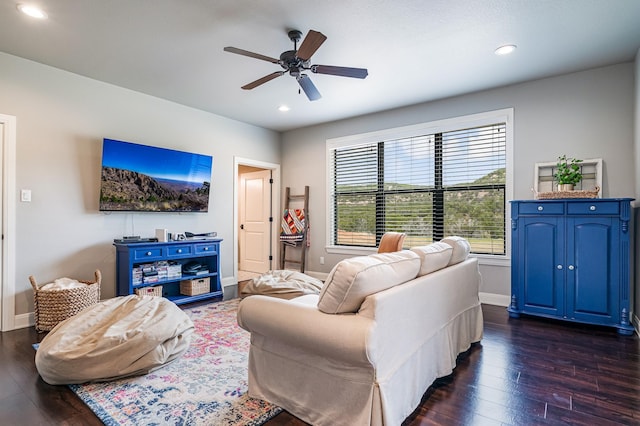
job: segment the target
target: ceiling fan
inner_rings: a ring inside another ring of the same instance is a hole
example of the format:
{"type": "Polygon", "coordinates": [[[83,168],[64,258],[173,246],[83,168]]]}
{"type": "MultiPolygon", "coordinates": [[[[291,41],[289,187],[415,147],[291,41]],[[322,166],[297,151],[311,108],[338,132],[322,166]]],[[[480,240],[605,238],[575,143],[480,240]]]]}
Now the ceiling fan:
{"type": "Polygon", "coordinates": [[[284,71],[277,71],[245,85],[241,89],[250,90],[283,75],[287,72],[296,79],[310,101],[315,101],[322,97],[308,75],[303,72],[308,70],[313,73],[324,74],[364,79],[368,74],[368,69],[322,65],[310,65],[310,58],[327,38],[323,33],[311,30],[307,33],[298,50],[297,43],[301,40],[302,32],[298,30],[290,30],[287,35],[294,44],[294,49],[282,53],[278,59],[234,47],[225,47],[224,51],[267,61],[281,66],[284,71]]]}

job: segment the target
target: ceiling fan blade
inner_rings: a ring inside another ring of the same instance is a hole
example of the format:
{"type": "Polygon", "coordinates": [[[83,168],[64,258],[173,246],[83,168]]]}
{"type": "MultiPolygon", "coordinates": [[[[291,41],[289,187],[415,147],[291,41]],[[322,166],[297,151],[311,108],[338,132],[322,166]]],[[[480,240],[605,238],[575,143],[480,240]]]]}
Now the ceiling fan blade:
{"type": "Polygon", "coordinates": [[[245,50],[228,46],[230,47],[224,47],[224,51],[237,54],[254,58],[266,61],[277,64],[279,63],[279,59],[274,58],[263,55],[245,50]]]}
{"type": "Polygon", "coordinates": [[[242,89],[246,90],[250,90],[254,88],[272,80],[284,74],[284,71],[279,71],[265,76],[255,81],[242,86],[242,89]]]}
{"type": "Polygon", "coordinates": [[[336,66],[316,65],[312,65],[310,69],[314,73],[333,75],[363,79],[367,77],[368,73],[367,69],[362,68],[340,67],[336,66]]]}
{"type": "Polygon", "coordinates": [[[321,98],[321,96],[317,89],[309,77],[305,74],[300,74],[296,78],[300,86],[303,90],[307,96],[310,101],[314,101],[321,98]]]}
{"type": "Polygon", "coordinates": [[[296,56],[301,59],[306,61],[310,59],[311,57],[317,50],[327,38],[324,34],[310,29],[306,36],[301,45],[297,51],[296,56]]]}

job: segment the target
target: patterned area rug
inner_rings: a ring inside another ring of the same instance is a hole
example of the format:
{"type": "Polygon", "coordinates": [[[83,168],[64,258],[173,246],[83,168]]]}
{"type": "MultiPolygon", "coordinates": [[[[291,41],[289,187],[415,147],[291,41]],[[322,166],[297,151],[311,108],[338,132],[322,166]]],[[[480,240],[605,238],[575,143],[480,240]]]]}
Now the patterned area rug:
{"type": "Polygon", "coordinates": [[[177,360],[147,375],[108,382],[77,385],[70,385],[71,389],[89,406],[105,425],[260,425],[280,412],[281,408],[260,400],[247,397],[247,368],[249,345],[249,333],[238,327],[236,317],[239,298],[185,309],[195,325],[190,348],[177,360]]]}

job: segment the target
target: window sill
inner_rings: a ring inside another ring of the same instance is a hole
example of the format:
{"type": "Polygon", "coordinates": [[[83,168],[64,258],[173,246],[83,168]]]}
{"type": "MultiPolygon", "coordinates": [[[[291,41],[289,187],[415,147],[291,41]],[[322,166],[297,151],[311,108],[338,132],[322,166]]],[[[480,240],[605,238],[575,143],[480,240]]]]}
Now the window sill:
{"type": "MultiPolygon", "coordinates": [[[[325,249],[328,254],[336,254],[354,256],[368,255],[377,253],[377,248],[352,247],[346,246],[326,246],[325,249]]],[[[510,267],[511,263],[509,258],[506,256],[479,254],[471,254],[471,257],[475,257],[479,259],[479,264],[482,265],[506,267],[510,267]]]]}

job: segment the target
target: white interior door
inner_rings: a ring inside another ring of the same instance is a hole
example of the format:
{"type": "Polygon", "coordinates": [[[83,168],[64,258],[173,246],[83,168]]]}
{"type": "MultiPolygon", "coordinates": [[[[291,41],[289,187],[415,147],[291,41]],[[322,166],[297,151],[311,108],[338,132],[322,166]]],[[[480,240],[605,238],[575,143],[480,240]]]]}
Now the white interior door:
{"type": "Polygon", "coordinates": [[[271,216],[271,170],[262,170],[254,172],[243,173],[240,177],[240,195],[239,199],[240,221],[239,270],[261,273],[267,272],[270,268],[271,223],[269,220],[271,216]]]}

